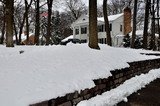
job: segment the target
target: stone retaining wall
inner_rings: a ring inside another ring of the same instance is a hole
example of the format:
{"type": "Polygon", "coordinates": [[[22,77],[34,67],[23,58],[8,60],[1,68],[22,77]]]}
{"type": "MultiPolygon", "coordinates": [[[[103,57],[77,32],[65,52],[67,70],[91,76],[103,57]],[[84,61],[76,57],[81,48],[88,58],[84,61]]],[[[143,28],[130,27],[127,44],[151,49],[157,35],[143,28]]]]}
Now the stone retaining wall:
{"type": "Polygon", "coordinates": [[[102,94],[104,92],[105,92],[118,86],[128,79],[129,79],[135,76],[135,75],[139,75],[143,73],[147,73],[152,69],[160,68],[160,59],[152,59],[154,60],[149,60],[134,62],[129,63],[130,66],[131,67],[127,68],[116,70],[111,71],[112,75],[112,76],[108,78],[100,79],[93,80],[96,86],[90,89],[86,89],[81,91],[80,93],[77,91],[76,91],[72,93],[67,94],[63,97],[54,98],[43,102],[30,105],[31,106],[76,106],[80,101],[89,99],[97,95],[98,93],[99,95],[102,94]]]}

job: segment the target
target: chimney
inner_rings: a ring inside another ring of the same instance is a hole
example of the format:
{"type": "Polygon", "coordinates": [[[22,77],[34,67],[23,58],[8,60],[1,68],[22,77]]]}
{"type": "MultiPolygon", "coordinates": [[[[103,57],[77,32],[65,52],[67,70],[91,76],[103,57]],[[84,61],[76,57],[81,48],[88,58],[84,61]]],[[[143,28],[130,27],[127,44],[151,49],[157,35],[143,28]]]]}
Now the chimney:
{"type": "Polygon", "coordinates": [[[124,33],[123,31],[124,35],[126,35],[132,31],[131,22],[131,16],[132,18],[131,9],[127,6],[123,9],[124,15],[124,33]]]}

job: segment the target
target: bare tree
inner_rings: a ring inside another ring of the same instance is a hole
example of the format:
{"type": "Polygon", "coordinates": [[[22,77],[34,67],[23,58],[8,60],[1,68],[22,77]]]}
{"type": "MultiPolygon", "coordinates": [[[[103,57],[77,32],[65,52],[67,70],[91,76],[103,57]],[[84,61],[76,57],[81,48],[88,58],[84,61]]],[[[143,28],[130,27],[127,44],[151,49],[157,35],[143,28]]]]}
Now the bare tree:
{"type": "MultiPolygon", "coordinates": [[[[20,44],[21,43],[21,35],[23,31],[23,28],[25,23],[25,20],[28,20],[28,11],[29,11],[29,9],[31,7],[31,4],[32,4],[32,0],[30,1],[30,3],[27,2],[27,0],[25,0],[25,12],[23,13],[23,18],[20,24],[20,29],[19,29],[19,43],[18,44],[20,44]],[[26,18],[27,18],[27,19],[26,18]]],[[[29,22],[27,21],[27,22],[29,22]]],[[[28,24],[28,23],[27,24],[28,24]]]]}
{"type": "Polygon", "coordinates": [[[133,20],[133,24],[132,33],[132,37],[131,48],[134,48],[135,44],[136,34],[136,24],[137,10],[137,0],[134,0],[134,9],[133,20]]]}
{"type": "Polygon", "coordinates": [[[29,15],[28,17],[29,13],[29,10],[33,1],[34,0],[30,0],[30,2],[29,4],[27,0],[25,0],[25,6],[26,18],[25,17],[26,23],[26,28],[27,42],[28,45],[29,41],[29,19],[28,21],[29,15]]]}
{"type": "Polygon", "coordinates": [[[67,10],[71,11],[72,17],[73,15],[74,20],[76,20],[81,16],[84,11],[86,11],[86,5],[81,1],[83,0],[64,0],[66,7],[67,5],[67,10]]]}
{"type": "MultiPolygon", "coordinates": [[[[158,50],[160,50],[160,22],[159,21],[160,19],[158,19],[157,20],[157,27],[159,36],[158,39],[158,50]]],[[[160,10],[159,12],[159,0],[157,0],[157,18],[159,18],[160,15],[159,14],[160,10]]]]}
{"type": "Polygon", "coordinates": [[[49,45],[50,44],[51,32],[51,20],[52,16],[51,18],[52,14],[52,10],[53,0],[47,0],[48,12],[48,16],[47,29],[46,43],[46,45],[49,45]]]}
{"type": "Polygon", "coordinates": [[[103,13],[103,6],[98,6],[97,9],[97,16],[99,17],[103,17],[104,16],[103,13]]]}
{"type": "Polygon", "coordinates": [[[143,37],[143,48],[146,49],[147,49],[147,43],[148,29],[149,15],[150,1],[151,0],[147,0],[146,2],[145,11],[145,17],[144,24],[143,37]]]}
{"type": "Polygon", "coordinates": [[[125,5],[131,5],[132,1],[133,0],[111,0],[109,1],[110,13],[112,14],[116,14],[124,12],[123,11],[123,7],[124,9],[125,5]]]}
{"type": "Polygon", "coordinates": [[[5,8],[6,6],[5,11],[6,25],[6,47],[14,47],[13,40],[13,21],[14,15],[13,17],[14,11],[14,1],[12,0],[5,0],[5,8]]]}
{"type": "Polygon", "coordinates": [[[151,13],[152,17],[151,30],[151,42],[150,49],[156,50],[154,49],[156,49],[155,40],[155,0],[152,0],[151,13]]]}
{"type": "Polygon", "coordinates": [[[1,33],[0,44],[3,44],[4,42],[5,28],[5,6],[3,2],[2,5],[0,12],[1,13],[0,16],[1,21],[2,20],[0,24],[1,24],[1,33]]]}
{"type": "Polygon", "coordinates": [[[39,41],[40,29],[40,14],[39,16],[40,12],[40,9],[39,11],[40,7],[40,1],[38,0],[34,0],[35,4],[36,12],[36,16],[35,29],[35,44],[38,45],[39,45],[39,41]]]}
{"type": "Polygon", "coordinates": [[[98,45],[98,39],[97,24],[97,0],[89,0],[89,47],[95,49],[100,49],[98,45]]]}
{"type": "Polygon", "coordinates": [[[111,46],[112,46],[111,35],[110,30],[108,17],[107,10],[107,0],[103,0],[103,11],[105,23],[106,34],[107,40],[107,44],[111,46]]]}

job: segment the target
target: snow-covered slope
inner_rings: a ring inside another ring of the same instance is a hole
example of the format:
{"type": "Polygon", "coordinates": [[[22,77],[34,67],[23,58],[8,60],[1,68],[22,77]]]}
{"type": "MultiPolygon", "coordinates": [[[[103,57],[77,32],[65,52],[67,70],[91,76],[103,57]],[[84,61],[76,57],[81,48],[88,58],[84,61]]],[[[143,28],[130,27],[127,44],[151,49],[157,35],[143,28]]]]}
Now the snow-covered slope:
{"type": "Polygon", "coordinates": [[[110,70],[118,69],[130,66],[126,63],[129,62],[156,58],[158,57],[152,56],[140,55],[140,53],[150,52],[149,51],[128,49],[117,48],[113,48],[106,45],[100,45],[101,50],[96,50],[90,49],[86,44],[76,45],[70,44],[66,46],[37,46],[39,47],[33,46],[17,46],[14,48],[7,48],[3,46],[0,46],[0,106],[26,106],[30,104],[35,103],[53,98],[64,95],[68,93],[87,88],[90,88],[94,86],[93,79],[104,78],[111,76],[110,70]],[[24,51],[24,53],[19,54],[19,51],[24,51]]]}

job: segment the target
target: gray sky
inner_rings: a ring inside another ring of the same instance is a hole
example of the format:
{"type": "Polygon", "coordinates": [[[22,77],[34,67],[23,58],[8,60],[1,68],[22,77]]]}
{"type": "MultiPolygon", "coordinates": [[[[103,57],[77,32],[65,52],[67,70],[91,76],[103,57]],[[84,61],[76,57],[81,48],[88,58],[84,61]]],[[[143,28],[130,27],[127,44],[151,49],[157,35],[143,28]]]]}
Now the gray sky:
{"type": "MultiPolygon", "coordinates": [[[[60,11],[64,11],[65,7],[62,5],[61,4],[61,3],[57,5],[54,5],[54,9],[56,9],[60,11]],[[60,5],[62,6],[59,6],[60,5]]],[[[86,5],[87,7],[89,3],[89,0],[82,0],[86,5]]],[[[103,1],[104,0],[96,0],[98,1],[98,5],[102,5],[103,1]]]]}
{"type": "MultiPolygon", "coordinates": [[[[103,3],[103,0],[97,0],[99,6],[100,5],[103,3]]],[[[88,7],[88,4],[89,0],[82,0],[88,7]]]]}

